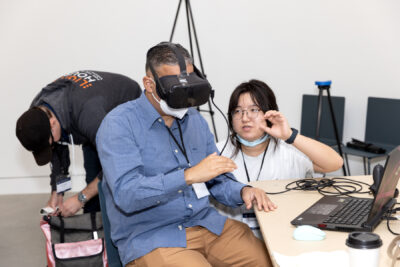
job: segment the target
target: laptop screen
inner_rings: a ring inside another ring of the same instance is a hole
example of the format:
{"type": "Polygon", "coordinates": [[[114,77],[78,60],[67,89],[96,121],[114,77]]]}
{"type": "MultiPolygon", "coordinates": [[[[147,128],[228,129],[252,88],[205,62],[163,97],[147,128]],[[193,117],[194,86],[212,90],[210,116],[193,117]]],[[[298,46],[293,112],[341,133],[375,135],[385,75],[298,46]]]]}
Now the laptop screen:
{"type": "Polygon", "coordinates": [[[400,146],[399,146],[389,153],[389,156],[386,162],[384,174],[382,179],[375,199],[370,213],[367,221],[376,216],[382,209],[384,205],[388,203],[388,201],[394,197],[395,190],[400,176],[400,146]]]}

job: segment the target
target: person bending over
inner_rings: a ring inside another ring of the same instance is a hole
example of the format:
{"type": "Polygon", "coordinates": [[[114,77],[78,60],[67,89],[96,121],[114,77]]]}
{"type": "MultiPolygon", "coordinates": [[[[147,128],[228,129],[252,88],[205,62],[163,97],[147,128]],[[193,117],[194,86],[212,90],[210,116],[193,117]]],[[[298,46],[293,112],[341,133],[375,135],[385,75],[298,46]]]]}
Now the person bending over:
{"type": "MultiPolygon", "coordinates": [[[[323,173],[335,171],[342,166],[343,160],[332,148],[322,143],[299,134],[297,130],[290,127],[286,117],[279,111],[273,91],[264,82],[257,80],[250,80],[239,85],[233,92],[230,98],[228,110],[228,118],[231,135],[222,155],[231,158],[238,167],[233,173],[238,180],[244,183],[252,181],[297,178],[313,177],[314,172],[323,173]]],[[[231,208],[213,202],[221,213],[248,224],[258,238],[262,238],[254,213],[245,209],[245,207],[231,208]]],[[[225,140],[218,143],[217,147],[221,151],[226,142],[225,140]]]]}
{"type": "Polygon", "coordinates": [[[102,177],[102,170],[96,149],[95,138],[100,123],[108,112],[120,104],[137,98],[141,93],[140,87],[134,80],[119,74],[105,72],[84,70],[86,71],[78,71],[62,76],[42,89],[32,102],[30,108],[19,117],[16,124],[16,135],[23,146],[33,153],[36,162],[40,167],[50,162],[51,172],[51,195],[47,205],[54,210],[51,215],[60,214],[65,217],[74,215],[84,206],[84,212],[100,211],[97,187],[98,182],[102,177]],[[65,200],[63,198],[63,192],[71,188],[70,180],[68,171],[70,163],[68,144],[82,144],[87,186],[80,192],[65,200]]]}
{"type": "Polygon", "coordinates": [[[195,109],[187,107],[204,104],[208,99],[207,86],[199,88],[201,84],[208,83],[194,67],[189,53],[181,45],[169,43],[160,43],[147,51],[146,75],[143,79],[145,90],[141,97],[136,100],[128,102],[116,108],[106,116],[98,131],[96,141],[104,173],[103,187],[111,226],[111,236],[118,249],[123,264],[127,266],[152,266],[156,267],[169,266],[183,267],[218,266],[271,266],[270,258],[263,243],[254,236],[247,225],[220,215],[209,203],[209,194],[226,205],[235,207],[244,203],[250,208],[254,203],[260,210],[270,211],[276,208],[263,191],[237,182],[231,172],[236,168],[236,164],[228,158],[218,155],[214,139],[204,118],[195,109]]]}

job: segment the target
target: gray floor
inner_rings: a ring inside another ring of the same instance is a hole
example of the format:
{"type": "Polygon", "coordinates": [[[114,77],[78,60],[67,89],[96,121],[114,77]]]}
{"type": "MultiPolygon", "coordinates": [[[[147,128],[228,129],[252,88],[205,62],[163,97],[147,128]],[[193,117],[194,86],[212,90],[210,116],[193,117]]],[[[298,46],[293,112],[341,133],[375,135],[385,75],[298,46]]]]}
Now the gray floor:
{"type": "Polygon", "coordinates": [[[0,225],[0,267],[9,267],[30,266],[37,267],[46,266],[45,239],[40,227],[40,219],[39,210],[44,206],[48,199],[49,194],[32,194],[28,195],[18,195],[0,196],[0,212],[1,216],[0,225]]]}

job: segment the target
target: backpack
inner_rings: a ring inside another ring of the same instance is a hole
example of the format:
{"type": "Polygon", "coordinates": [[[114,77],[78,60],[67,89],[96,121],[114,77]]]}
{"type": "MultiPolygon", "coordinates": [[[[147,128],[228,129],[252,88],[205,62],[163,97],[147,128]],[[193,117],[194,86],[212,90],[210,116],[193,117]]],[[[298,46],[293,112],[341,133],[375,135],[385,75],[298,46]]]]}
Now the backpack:
{"type": "Polygon", "coordinates": [[[53,216],[44,216],[40,223],[40,226],[46,238],[46,250],[48,267],[108,267],[107,258],[105,247],[104,236],[101,212],[94,212],[69,217],[53,216]]]}

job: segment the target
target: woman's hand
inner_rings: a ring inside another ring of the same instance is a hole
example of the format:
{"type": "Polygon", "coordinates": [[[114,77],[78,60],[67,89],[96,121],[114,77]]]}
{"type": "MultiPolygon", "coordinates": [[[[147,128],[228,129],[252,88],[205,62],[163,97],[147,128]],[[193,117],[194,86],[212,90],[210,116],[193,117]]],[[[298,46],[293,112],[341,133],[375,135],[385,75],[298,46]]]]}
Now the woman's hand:
{"type": "Polygon", "coordinates": [[[270,127],[264,125],[260,125],[260,128],[273,137],[281,139],[285,141],[286,140],[291,136],[292,132],[292,131],[286,118],[281,112],[274,110],[269,110],[264,114],[264,118],[270,122],[271,122],[272,126],[270,127]]]}

